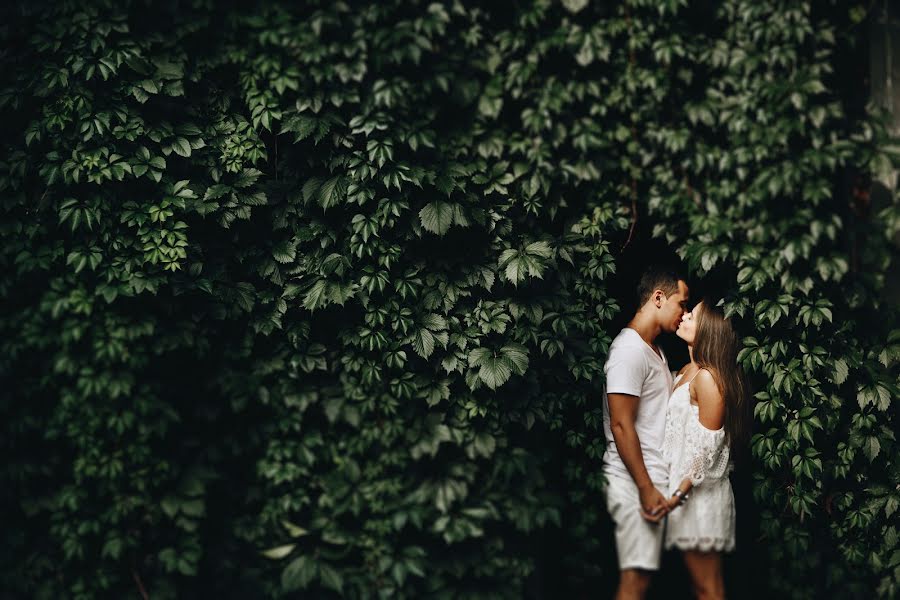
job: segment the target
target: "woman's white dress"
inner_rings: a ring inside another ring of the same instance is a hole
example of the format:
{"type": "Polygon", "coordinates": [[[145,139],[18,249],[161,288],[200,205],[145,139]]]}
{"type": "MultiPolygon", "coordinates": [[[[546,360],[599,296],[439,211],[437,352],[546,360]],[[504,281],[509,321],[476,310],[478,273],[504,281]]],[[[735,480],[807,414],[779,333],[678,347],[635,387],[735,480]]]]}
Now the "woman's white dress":
{"type": "Polygon", "coordinates": [[[735,545],[735,520],[734,497],[728,475],[734,467],[729,459],[729,445],[723,428],[716,430],[707,429],[699,421],[699,407],[690,403],[689,380],[685,385],[677,386],[683,376],[679,375],[675,380],[676,389],[672,393],[668,405],[663,454],[669,465],[669,494],[671,495],[685,478],[690,478],[693,485],[686,502],[668,514],[664,545],[668,549],[674,547],[684,550],[717,551],[732,551],[735,545]]]}

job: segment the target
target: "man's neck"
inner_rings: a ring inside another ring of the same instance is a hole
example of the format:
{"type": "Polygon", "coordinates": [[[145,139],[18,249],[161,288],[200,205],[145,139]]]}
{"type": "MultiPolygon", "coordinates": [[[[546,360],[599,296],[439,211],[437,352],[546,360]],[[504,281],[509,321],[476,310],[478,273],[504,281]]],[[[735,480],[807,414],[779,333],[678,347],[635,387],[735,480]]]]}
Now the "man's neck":
{"type": "Polygon", "coordinates": [[[642,311],[638,311],[628,325],[628,327],[634,329],[648,345],[655,348],[655,340],[661,332],[659,324],[648,314],[642,311]]]}

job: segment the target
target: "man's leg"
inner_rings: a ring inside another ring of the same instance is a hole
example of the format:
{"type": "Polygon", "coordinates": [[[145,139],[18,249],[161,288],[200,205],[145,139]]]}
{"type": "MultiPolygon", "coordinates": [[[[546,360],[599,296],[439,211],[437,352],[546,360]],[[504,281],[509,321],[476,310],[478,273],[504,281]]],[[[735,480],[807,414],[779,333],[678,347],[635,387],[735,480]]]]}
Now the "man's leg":
{"type": "Polygon", "coordinates": [[[620,572],[620,579],[615,598],[615,600],[643,600],[650,583],[652,572],[640,569],[625,569],[620,572]]]}
{"type": "Polygon", "coordinates": [[[659,569],[663,538],[664,523],[651,523],[643,519],[640,513],[640,500],[637,488],[630,478],[608,476],[606,492],[607,508],[615,525],[615,542],[620,574],[620,578],[616,598],[620,600],[640,600],[644,598],[654,571],[659,569]]]}

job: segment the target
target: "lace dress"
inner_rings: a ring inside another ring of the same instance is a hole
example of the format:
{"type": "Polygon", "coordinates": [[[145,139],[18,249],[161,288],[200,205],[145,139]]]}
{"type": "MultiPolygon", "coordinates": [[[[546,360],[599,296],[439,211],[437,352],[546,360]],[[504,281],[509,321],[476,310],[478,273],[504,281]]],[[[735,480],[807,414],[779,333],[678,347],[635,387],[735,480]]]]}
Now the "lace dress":
{"type": "MultiPolygon", "coordinates": [[[[675,388],[668,403],[663,455],[669,465],[669,495],[673,492],[685,478],[690,478],[693,485],[686,503],[669,513],[665,535],[665,545],[667,549],[674,547],[684,550],[717,551],[732,551],[735,544],[735,519],[734,498],[728,475],[734,467],[729,459],[729,449],[724,430],[709,430],[700,423],[698,407],[690,402],[689,387],[692,380],[675,388]]],[[[680,374],[675,381],[676,386],[681,378],[680,374]]]]}

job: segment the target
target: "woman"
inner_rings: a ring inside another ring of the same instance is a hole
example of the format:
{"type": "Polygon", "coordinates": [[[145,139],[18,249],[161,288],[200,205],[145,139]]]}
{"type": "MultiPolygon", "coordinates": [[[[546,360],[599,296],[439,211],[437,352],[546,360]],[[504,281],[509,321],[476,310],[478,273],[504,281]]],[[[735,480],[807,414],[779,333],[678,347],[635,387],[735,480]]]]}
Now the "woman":
{"type": "Polygon", "coordinates": [[[719,308],[704,300],[683,316],[676,334],[688,343],[691,360],[679,373],[668,405],[664,449],[664,455],[669,464],[670,499],[665,548],[678,547],[682,552],[698,598],[724,598],[721,553],[733,550],[735,543],[735,520],[734,499],[728,475],[732,469],[731,451],[745,442],[748,419],[744,383],[736,361],[740,344],[730,322],[719,308]]]}

